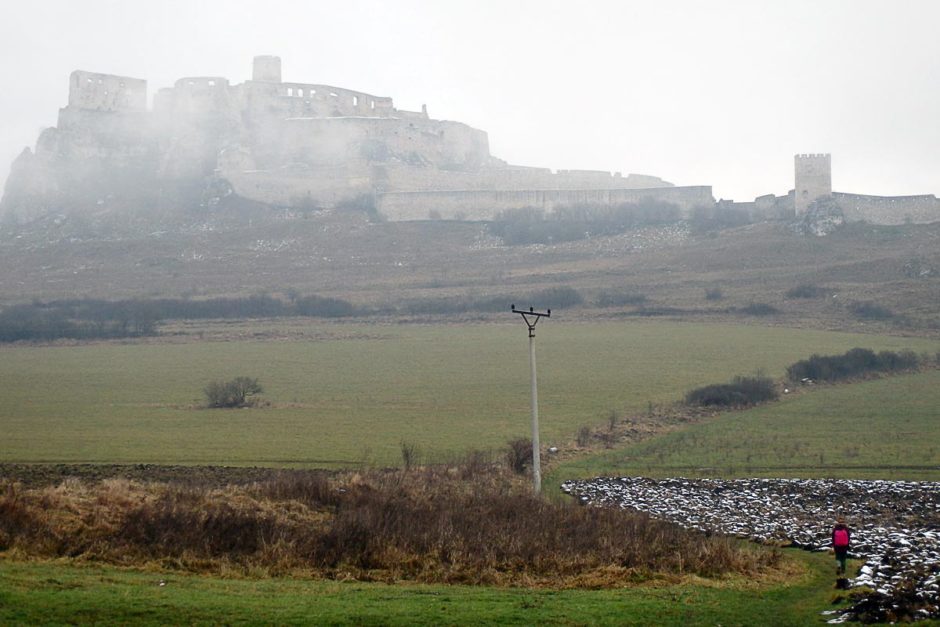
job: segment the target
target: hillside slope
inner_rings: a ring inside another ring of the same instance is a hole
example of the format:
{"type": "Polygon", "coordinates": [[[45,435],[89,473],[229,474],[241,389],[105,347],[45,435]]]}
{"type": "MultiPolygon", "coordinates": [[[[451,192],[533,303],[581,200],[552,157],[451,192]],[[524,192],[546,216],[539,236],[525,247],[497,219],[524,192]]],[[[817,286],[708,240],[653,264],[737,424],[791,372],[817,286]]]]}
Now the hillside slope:
{"type": "MultiPolygon", "coordinates": [[[[292,215],[237,215],[158,230],[130,229],[57,218],[0,233],[0,306],[23,302],[81,297],[118,298],[318,293],[370,305],[393,305],[415,299],[512,294],[563,284],[580,290],[590,305],[600,293],[641,296],[618,310],[626,314],[721,317],[760,314],[777,323],[845,328],[850,322],[930,333],[940,326],[940,224],[885,227],[849,225],[826,237],[798,236],[782,224],[766,223],[700,234],[682,223],[551,245],[507,246],[489,233],[486,223],[448,222],[372,223],[357,211],[292,215]],[[787,292],[800,285],[813,285],[816,291],[788,296],[787,292]],[[776,309],[749,309],[756,302],[776,309]]],[[[617,314],[606,308],[596,314],[617,314]]]]}

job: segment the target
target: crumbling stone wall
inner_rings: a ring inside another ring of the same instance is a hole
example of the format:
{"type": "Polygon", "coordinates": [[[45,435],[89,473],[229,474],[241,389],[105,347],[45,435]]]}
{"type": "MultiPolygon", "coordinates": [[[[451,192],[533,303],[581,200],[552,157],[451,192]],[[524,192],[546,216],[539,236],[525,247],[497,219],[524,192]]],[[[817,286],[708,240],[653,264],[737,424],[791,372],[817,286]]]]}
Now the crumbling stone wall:
{"type": "Polygon", "coordinates": [[[854,222],[865,221],[873,224],[896,225],[909,223],[922,224],[940,221],[940,199],[933,195],[925,195],[886,197],[841,193],[835,192],[832,197],[841,209],[846,222],[854,222]]]}
{"type": "Polygon", "coordinates": [[[531,207],[551,211],[557,208],[582,205],[597,206],[612,206],[652,199],[668,202],[679,206],[687,218],[695,207],[714,206],[715,202],[710,185],[689,187],[668,187],[644,189],[624,189],[538,190],[490,190],[431,192],[393,192],[377,194],[376,207],[379,213],[392,221],[424,220],[428,219],[491,220],[499,211],[531,207]]]}
{"type": "Polygon", "coordinates": [[[71,73],[69,84],[69,98],[68,103],[70,107],[101,111],[145,111],[147,106],[147,84],[145,80],[128,77],[75,70],[71,73]]]}

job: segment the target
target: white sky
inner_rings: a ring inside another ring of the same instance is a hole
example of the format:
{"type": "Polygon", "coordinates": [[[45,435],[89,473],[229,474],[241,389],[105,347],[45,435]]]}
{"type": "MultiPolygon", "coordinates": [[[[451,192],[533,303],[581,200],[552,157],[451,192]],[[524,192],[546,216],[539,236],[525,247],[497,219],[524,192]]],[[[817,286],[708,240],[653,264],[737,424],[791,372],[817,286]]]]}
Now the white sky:
{"type": "Polygon", "coordinates": [[[295,0],[155,0],[147,3],[133,0],[0,0],[0,180],[5,180],[11,160],[27,145],[34,146],[40,129],[55,124],[58,108],[66,104],[68,75],[74,68],[147,78],[150,94],[184,76],[218,75],[238,84],[249,77],[254,54],[280,55],[285,80],[330,84],[393,97],[398,108],[416,110],[425,102],[432,117],[462,121],[489,132],[491,153],[512,163],[566,169],[592,169],[653,174],[680,185],[712,184],[715,196],[745,201],[763,193],[784,193],[792,187],[792,158],[795,153],[830,152],[833,156],[833,185],[836,190],[886,195],[940,192],[940,1],[936,0],[620,0],[295,0]]]}

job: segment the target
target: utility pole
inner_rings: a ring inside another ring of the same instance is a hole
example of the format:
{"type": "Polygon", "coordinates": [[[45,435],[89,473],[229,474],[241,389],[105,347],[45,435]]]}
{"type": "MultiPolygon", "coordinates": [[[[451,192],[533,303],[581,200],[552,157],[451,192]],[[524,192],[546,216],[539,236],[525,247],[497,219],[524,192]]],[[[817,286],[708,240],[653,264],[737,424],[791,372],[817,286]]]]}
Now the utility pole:
{"type": "Polygon", "coordinates": [[[531,415],[533,459],[533,484],[535,494],[539,494],[541,487],[540,454],[538,412],[537,382],[535,348],[534,342],[536,325],[542,317],[550,317],[551,313],[550,308],[545,312],[536,312],[531,306],[528,311],[516,310],[514,303],[511,307],[511,311],[521,315],[528,328],[531,381],[531,415]]]}

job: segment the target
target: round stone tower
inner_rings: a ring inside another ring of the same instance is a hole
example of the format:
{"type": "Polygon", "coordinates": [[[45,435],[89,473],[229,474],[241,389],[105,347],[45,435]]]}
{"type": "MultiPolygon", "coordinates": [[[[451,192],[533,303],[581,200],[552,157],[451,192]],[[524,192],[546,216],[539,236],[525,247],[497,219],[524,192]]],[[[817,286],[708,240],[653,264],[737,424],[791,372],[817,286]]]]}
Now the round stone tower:
{"type": "Polygon", "coordinates": [[[831,154],[797,154],[795,158],[795,210],[796,216],[804,213],[812,202],[821,197],[827,198],[832,195],[831,170],[831,154]]]}
{"type": "Polygon", "coordinates": [[[279,56],[265,55],[260,56],[255,56],[253,60],[253,67],[252,80],[255,81],[281,83],[281,60],[279,56]]]}

